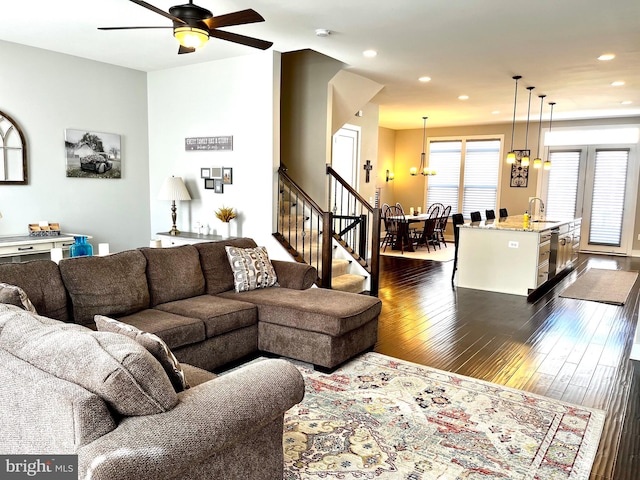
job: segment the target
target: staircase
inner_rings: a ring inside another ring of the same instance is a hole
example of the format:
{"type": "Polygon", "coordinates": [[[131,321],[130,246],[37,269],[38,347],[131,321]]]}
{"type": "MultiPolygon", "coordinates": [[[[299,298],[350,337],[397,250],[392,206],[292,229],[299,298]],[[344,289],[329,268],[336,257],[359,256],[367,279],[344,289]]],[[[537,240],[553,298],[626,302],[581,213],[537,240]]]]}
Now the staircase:
{"type": "Polygon", "coordinates": [[[368,207],[373,212],[357,215],[342,215],[324,211],[289,178],[282,166],[279,174],[278,222],[277,231],[274,236],[296,261],[314,266],[318,272],[317,286],[354,293],[367,293],[377,296],[377,268],[379,252],[379,210],[368,207]],[[372,248],[372,235],[365,235],[366,226],[375,226],[373,213],[377,214],[377,238],[372,248]],[[365,254],[373,252],[370,258],[376,261],[368,262],[365,254]],[[324,231],[332,233],[325,239],[324,231]],[[377,267],[372,270],[372,263],[377,267]],[[356,252],[366,252],[362,255],[356,252]]]}

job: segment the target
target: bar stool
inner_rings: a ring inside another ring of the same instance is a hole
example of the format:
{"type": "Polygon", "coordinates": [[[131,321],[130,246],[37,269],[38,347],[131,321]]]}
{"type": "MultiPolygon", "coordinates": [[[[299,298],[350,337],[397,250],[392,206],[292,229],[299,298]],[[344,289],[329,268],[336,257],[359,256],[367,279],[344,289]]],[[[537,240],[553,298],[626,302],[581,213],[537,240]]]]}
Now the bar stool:
{"type": "Polygon", "coordinates": [[[470,213],[472,222],[477,222],[481,221],[481,213],[478,211],[475,211],[470,213]]]}

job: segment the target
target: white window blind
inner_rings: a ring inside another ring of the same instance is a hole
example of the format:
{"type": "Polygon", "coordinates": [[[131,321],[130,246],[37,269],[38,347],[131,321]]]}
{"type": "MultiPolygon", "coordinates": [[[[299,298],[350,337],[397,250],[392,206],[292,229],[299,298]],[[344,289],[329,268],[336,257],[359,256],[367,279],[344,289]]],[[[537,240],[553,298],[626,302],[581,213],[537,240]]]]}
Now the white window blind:
{"type": "Polygon", "coordinates": [[[549,219],[560,220],[572,218],[576,217],[576,204],[577,200],[580,159],[581,152],[579,151],[550,151],[549,156],[552,166],[548,173],[548,187],[546,211],[545,216],[549,219]]]}
{"type": "Polygon", "coordinates": [[[458,205],[462,148],[462,141],[444,141],[442,142],[429,142],[429,168],[436,171],[436,176],[430,176],[428,180],[427,205],[435,203],[441,203],[446,206],[451,204],[451,214],[459,212],[458,205]]]}
{"type": "Polygon", "coordinates": [[[597,150],[595,160],[595,173],[592,202],[590,221],[589,244],[620,246],[621,241],[624,207],[625,190],[629,155],[629,150],[597,150]]]}
{"type": "Polygon", "coordinates": [[[462,212],[465,218],[470,218],[471,211],[480,211],[484,219],[486,209],[495,210],[497,200],[498,174],[500,162],[500,140],[471,140],[466,142],[466,152],[464,162],[463,208],[462,212]]]}

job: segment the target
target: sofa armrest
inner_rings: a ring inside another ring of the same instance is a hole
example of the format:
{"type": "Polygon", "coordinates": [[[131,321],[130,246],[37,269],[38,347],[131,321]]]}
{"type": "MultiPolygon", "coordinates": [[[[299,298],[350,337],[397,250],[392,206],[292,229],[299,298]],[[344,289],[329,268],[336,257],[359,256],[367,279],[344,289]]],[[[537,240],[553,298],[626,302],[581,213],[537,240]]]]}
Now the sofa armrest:
{"type": "MultiPolygon", "coordinates": [[[[291,407],[302,400],[304,393],[304,381],[299,371],[290,363],[284,360],[264,360],[238,369],[180,393],[178,405],[168,412],[154,415],[125,418],[115,430],[78,450],[80,478],[119,480],[128,480],[140,478],[152,478],[156,480],[180,478],[180,473],[197,464],[216,460],[216,454],[228,446],[247,438],[253,438],[259,431],[285,413],[291,407]]],[[[276,441],[273,448],[281,448],[281,441],[276,441]]]]}
{"type": "Polygon", "coordinates": [[[271,262],[276,272],[278,284],[283,287],[292,289],[303,290],[310,288],[317,281],[317,271],[315,267],[302,263],[277,260],[272,260],[271,262]]]}

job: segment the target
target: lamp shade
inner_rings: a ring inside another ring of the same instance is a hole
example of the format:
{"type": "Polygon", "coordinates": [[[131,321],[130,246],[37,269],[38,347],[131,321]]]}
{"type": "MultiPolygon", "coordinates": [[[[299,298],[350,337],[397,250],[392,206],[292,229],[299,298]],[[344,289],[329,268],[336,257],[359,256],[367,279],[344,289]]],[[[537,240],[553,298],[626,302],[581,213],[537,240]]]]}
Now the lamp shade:
{"type": "Polygon", "coordinates": [[[163,184],[158,196],[158,200],[168,200],[175,201],[179,200],[184,201],[188,201],[192,199],[181,177],[171,176],[166,179],[163,184]]]}

